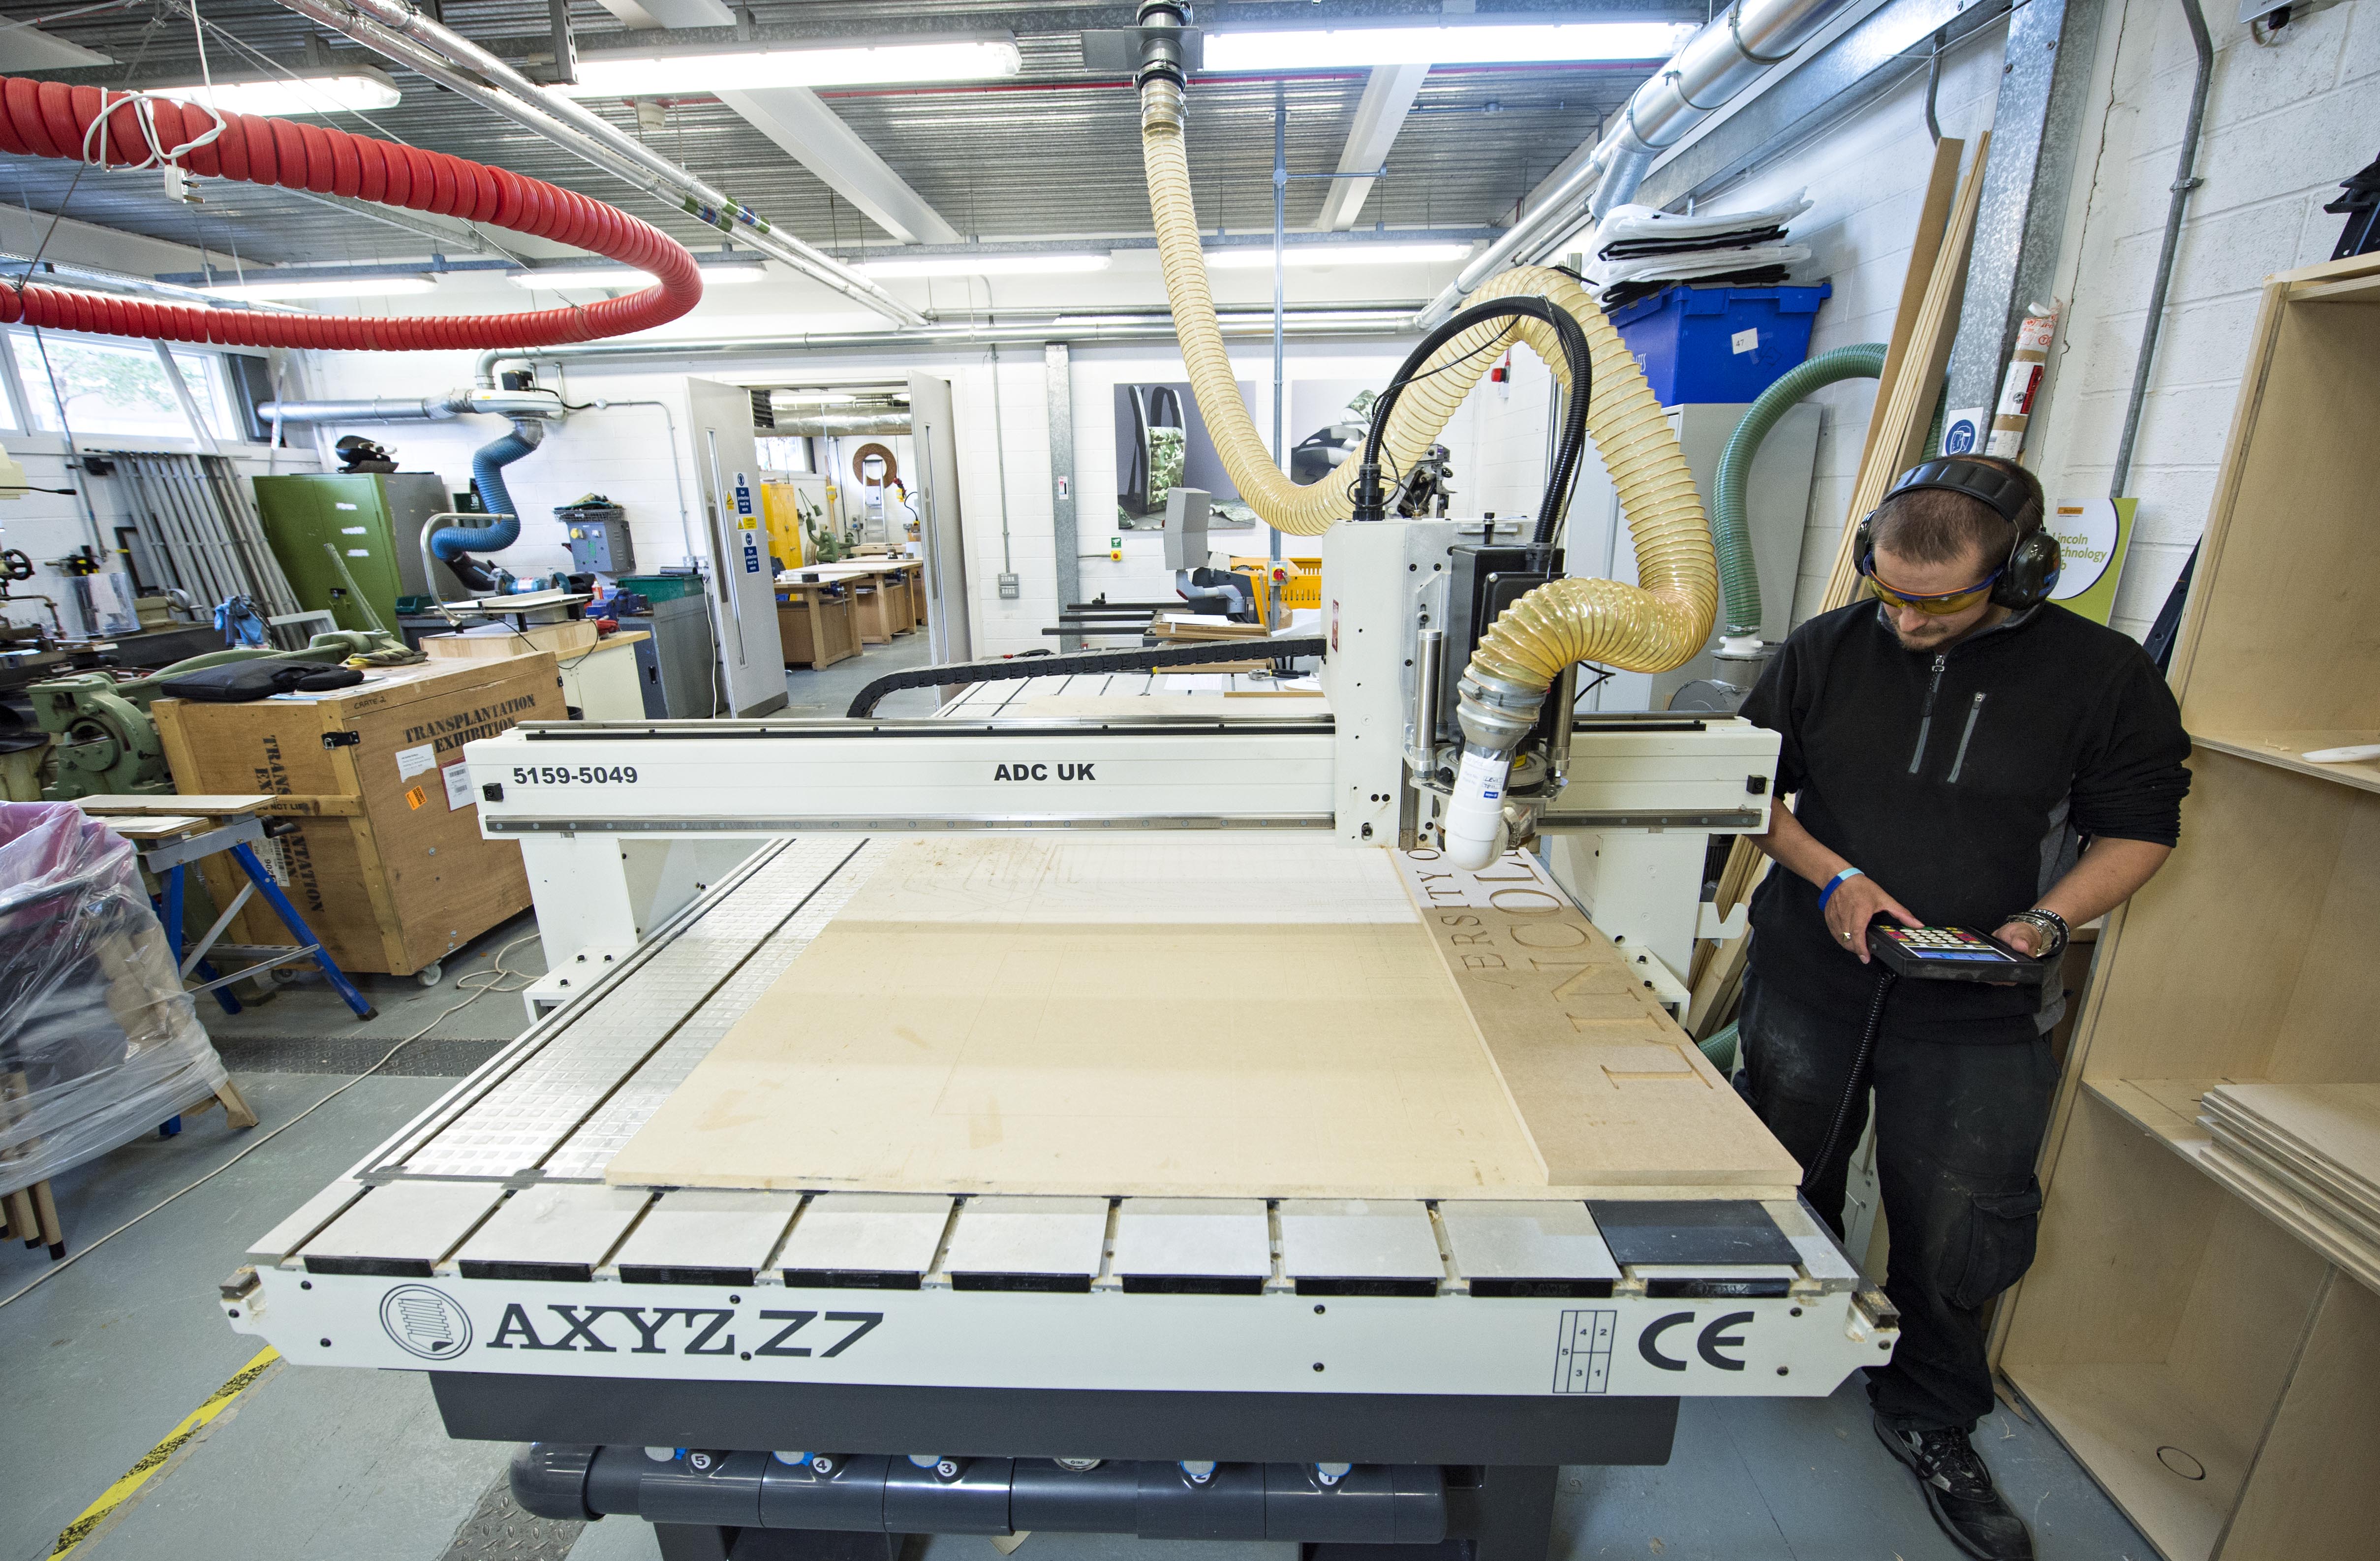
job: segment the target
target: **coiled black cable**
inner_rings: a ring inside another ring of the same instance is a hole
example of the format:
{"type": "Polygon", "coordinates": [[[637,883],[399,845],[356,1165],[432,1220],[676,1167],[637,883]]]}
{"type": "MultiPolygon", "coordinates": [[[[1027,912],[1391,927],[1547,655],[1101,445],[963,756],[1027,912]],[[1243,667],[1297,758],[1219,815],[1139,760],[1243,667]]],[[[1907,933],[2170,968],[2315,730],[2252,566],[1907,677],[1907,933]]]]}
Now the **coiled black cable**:
{"type": "Polygon", "coordinates": [[[1463,310],[1428,334],[1410,353],[1371,409],[1371,421],[1359,466],[1353,519],[1362,521],[1385,519],[1386,500],[1379,479],[1381,444],[1391,410],[1407,384],[1431,372],[1422,367],[1444,343],[1479,324],[1500,319],[1524,317],[1540,319],[1553,326],[1570,372],[1571,391],[1560,435],[1537,514],[1532,547],[1540,551],[1549,548],[1555,526],[1566,506],[1583,453],[1592,383],[1591,353],[1585,330],[1569,311],[1543,298],[1515,297],[1491,300],[1463,310]]]}

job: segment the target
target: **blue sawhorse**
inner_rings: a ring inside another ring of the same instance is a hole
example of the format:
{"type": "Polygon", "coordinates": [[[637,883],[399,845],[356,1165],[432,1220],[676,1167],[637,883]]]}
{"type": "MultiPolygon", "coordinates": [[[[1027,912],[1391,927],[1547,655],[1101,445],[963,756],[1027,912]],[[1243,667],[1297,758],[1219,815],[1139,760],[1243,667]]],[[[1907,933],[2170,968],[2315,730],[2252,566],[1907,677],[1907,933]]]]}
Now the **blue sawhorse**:
{"type": "Polygon", "coordinates": [[[139,844],[142,863],[158,877],[164,889],[157,908],[184,979],[195,970],[203,978],[189,993],[212,992],[227,1014],[241,1011],[227,987],[233,982],[279,966],[310,958],[359,1020],[372,1018],[378,1012],[337,966],[255,854],[255,845],[267,836],[263,819],[249,814],[211,819],[188,834],[139,844]],[[186,872],[191,863],[227,851],[249,881],[188,953],[183,951],[186,872]],[[261,894],[296,941],[295,947],[239,947],[238,953],[256,955],[256,961],[225,975],[217,975],[206,957],[251,894],[261,894]]]}

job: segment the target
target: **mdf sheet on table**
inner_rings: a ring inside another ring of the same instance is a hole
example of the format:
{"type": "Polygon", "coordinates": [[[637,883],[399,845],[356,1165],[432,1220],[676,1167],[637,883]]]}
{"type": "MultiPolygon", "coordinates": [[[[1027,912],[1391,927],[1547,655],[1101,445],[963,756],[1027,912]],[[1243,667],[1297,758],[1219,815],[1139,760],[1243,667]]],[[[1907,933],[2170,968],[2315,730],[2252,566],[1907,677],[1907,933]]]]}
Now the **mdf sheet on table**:
{"type": "Polygon", "coordinates": [[[893,847],[856,896],[609,1164],[606,1178],[618,1185],[1116,1195],[1463,1197],[1582,1196],[1590,1191],[1730,1189],[1733,1196],[1791,1196],[1796,1166],[1628,971],[1620,954],[1542,879],[1516,911],[1410,895],[1389,851],[1276,837],[1252,843],[1210,837],[1171,842],[1022,837],[917,840],[893,847]]]}

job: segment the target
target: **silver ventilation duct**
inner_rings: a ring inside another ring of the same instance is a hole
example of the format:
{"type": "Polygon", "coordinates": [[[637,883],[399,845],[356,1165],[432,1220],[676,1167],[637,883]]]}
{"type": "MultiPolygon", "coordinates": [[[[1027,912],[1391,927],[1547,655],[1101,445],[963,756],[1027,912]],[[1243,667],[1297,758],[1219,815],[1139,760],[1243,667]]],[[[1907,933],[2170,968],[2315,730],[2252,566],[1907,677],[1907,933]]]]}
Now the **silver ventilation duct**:
{"type": "Polygon", "coordinates": [[[258,417],[265,422],[308,423],[443,421],[468,413],[491,414],[516,420],[558,421],[566,414],[557,393],[549,390],[510,391],[471,387],[424,397],[265,402],[258,407],[258,417]]]}
{"type": "Polygon", "coordinates": [[[1735,0],[1735,4],[1685,43],[1664,67],[1637,89],[1595,149],[1538,205],[1508,229],[1415,318],[1415,328],[1428,329],[1450,316],[1468,294],[1501,270],[1537,259],[1577,214],[1581,202],[1593,196],[1585,214],[1594,221],[1632,196],[1656,161],[1747,87],[1808,41],[1850,0],[1735,0]]]}
{"type": "MultiPolygon", "coordinates": [[[[480,355],[475,379],[483,387],[495,384],[497,365],[505,362],[573,362],[622,359],[751,358],[805,352],[893,349],[1013,343],[1029,345],[1176,341],[1170,313],[1157,312],[1140,319],[1115,314],[1031,319],[994,323],[939,323],[917,328],[697,338],[647,336],[539,348],[492,349],[480,355]]],[[[1403,306],[1393,310],[1290,311],[1284,321],[1284,334],[1293,338],[1395,338],[1411,335],[1413,314],[1403,306]]],[[[1272,329],[1270,311],[1222,315],[1220,323],[1225,335],[1269,336],[1272,329]]]]}
{"type": "Polygon", "coordinates": [[[907,434],[912,431],[912,418],[906,410],[799,414],[775,413],[771,433],[779,436],[843,436],[907,434]]]}

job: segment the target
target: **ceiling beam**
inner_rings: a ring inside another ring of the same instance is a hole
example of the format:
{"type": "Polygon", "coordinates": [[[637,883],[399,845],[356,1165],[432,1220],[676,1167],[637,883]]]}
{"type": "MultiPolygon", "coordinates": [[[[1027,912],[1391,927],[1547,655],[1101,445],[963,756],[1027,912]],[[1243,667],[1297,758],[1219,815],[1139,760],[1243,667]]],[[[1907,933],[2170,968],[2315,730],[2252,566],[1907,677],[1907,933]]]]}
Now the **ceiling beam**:
{"type": "Polygon", "coordinates": [[[602,6],[630,29],[673,29],[735,26],[736,18],[734,10],[722,0],[598,0],[602,6]]]}
{"type": "Polygon", "coordinates": [[[881,227],[905,244],[959,244],[965,237],[898,176],[815,91],[798,86],[749,91],[718,91],[717,97],[881,227]]]}
{"type": "MultiPolygon", "coordinates": [[[[719,100],[904,244],[960,245],[965,237],[944,219],[812,91],[799,86],[760,91],[716,93],[719,100]]],[[[632,29],[662,28],[674,30],[737,26],[738,18],[723,0],[599,0],[604,7],[632,29]]]]}
{"type": "Polygon", "coordinates": [[[1378,67],[1371,70],[1335,172],[1342,177],[1333,179],[1326,194],[1318,226],[1326,230],[1347,231],[1354,227],[1375,181],[1370,176],[1383,165],[1428,70],[1426,65],[1378,67]]]}

